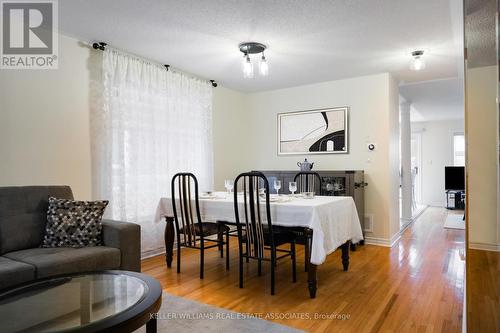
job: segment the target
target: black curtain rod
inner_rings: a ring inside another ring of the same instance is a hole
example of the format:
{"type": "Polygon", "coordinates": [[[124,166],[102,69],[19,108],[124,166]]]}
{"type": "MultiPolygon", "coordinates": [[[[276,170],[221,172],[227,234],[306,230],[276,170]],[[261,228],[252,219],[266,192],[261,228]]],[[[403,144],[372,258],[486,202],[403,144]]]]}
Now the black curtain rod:
{"type": "MultiPolygon", "coordinates": [[[[106,46],[107,46],[107,43],[103,42],[94,42],[92,45],[92,46],[95,50],[99,50],[104,51],[106,46]]],[[[217,82],[214,80],[209,80],[214,88],[218,86],[217,82]]],[[[169,68],[170,70],[170,65],[166,64],[164,66],[168,72],[169,68]]]]}

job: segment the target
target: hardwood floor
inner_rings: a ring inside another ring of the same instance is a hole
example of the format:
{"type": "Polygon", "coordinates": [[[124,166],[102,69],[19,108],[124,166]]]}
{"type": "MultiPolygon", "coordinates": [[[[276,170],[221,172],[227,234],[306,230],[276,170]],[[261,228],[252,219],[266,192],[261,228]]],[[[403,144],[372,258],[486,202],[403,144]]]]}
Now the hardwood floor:
{"type": "Polygon", "coordinates": [[[500,332],[500,253],[498,252],[475,250],[470,249],[468,253],[468,270],[467,281],[468,285],[467,306],[467,320],[468,332],[474,333],[495,332],[500,332]]]}
{"type": "MultiPolygon", "coordinates": [[[[245,285],[243,289],[238,288],[237,240],[232,238],[234,246],[231,252],[231,271],[225,271],[224,261],[215,250],[207,252],[205,260],[205,280],[199,280],[199,252],[187,249],[182,251],[183,264],[181,274],[176,274],[175,263],[171,269],[167,269],[163,255],[144,260],[142,264],[142,271],[160,280],[165,292],[239,312],[261,314],[262,318],[307,331],[318,332],[461,332],[462,321],[464,274],[464,230],[443,229],[447,210],[429,207],[404,233],[399,243],[392,248],[366,245],[351,253],[349,272],[342,271],[340,250],[330,255],[325,263],[318,267],[318,294],[316,299],[310,299],[306,285],[307,275],[303,270],[303,265],[298,264],[298,281],[294,284],[291,280],[291,264],[287,261],[279,263],[276,274],[276,296],[270,296],[270,279],[268,266],[263,264],[263,276],[257,276],[257,263],[245,264],[245,285]]],[[[298,246],[298,263],[303,263],[303,247],[298,246]]]]}

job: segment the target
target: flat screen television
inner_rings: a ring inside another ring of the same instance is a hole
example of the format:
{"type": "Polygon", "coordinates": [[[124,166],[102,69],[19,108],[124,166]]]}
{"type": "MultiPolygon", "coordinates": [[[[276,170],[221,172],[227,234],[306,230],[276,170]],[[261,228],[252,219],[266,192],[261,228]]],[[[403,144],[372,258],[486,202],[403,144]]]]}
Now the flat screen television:
{"type": "Polygon", "coordinates": [[[465,190],[465,167],[461,166],[445,166],[445,190],[465,190]]]}

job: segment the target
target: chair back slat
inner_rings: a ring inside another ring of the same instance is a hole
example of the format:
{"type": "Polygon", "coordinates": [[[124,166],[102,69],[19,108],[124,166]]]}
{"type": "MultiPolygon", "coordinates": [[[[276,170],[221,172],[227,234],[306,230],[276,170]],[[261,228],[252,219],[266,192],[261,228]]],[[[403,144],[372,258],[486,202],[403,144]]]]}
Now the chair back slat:
{"type": "Polygon", "coordinates": [[[239,241],[241,242],[243,235],[243,225],[244,227],[246,240],[245,244],[246,254],[250,257],[260,259],[264,258],[264,225],[267,223],[271,240],[273,239],[271,216],[270,217],[269,185],[265,176],[259,172],[250,172],[241,174],[236,178],[234,186],[234,202],[236,222],[238,227],[239,241]],[[263,184],[266,193],[264,202],[262,202],[259,193],[259,184],[263,184]],[[243,191],[243,198],[238,198],[238,189],[241,184],[243,191]],[[240,211],[244,211],[244,219],[240,218],[240,211]],[[242,201],[244,207],[239,207],[242,201]]]}
{"type": "Polygon", "coordinates": [[[196,246],[197,239],[195,230],[195,226],[198,226],[200,237],[203,238],[203,233],[199,206],[198,187],[198,182],[193,173],[178,173],[172,178],[171,187],[172,204],[177,232],[178,233],[182,233],[184,243],[188,246],[196,246]],[[193,184],[194,186],[194,196],[192,192],[193,184]]]}
{"type": "Polygon", "coordinates": [[[300,194],[300,192],[313,192],[317,195],[321,195],[322,181],[320,175],[316,172],[300,172],[295,175],[294,180],[297,184],[297,190],[300,194]]]}
{"type": "MultiPolygon", "coordinates": [[[[180,219],[182,223],[183,239],[188,239],[187,235],[185,214],[184,203],[184,201],[182,195],[183,195],[182,184],[181,180],[179,178],[178,185],[179,200],[180,214],[180,219]]],[[[172,195],[172,202],[174,213],[175,220],[178,221],[178,219],[176,211],[175,192],[173,190],[172,195]]],[[[182,180],[182,176],[178,176],[181,178],[182,180]]]]}

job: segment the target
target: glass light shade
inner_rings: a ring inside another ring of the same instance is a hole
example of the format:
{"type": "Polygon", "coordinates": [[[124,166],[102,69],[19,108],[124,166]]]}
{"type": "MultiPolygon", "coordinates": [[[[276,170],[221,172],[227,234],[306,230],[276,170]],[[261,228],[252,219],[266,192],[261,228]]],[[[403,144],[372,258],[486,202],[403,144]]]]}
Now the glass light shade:
{"type": "Polygon", "coordinates": [[[269,72],[269,68],[268,63],[264,55],[263,54],[259,65],[259,71],[261,76],[267,76],[269,72]]]}
{"type": "Polygon", "coordinates": [[[243,62],[243,69],[242,67],[244,78],[253,78],[254,76],[254,71],[253,64],[251,61],[250,57],[247,55],[246,55],[243,62]]]}
{"type": "Polygon", "coordinates": [[[410,64],[410,69],[416,71],[423,70],[425,67],[425,61],[420,57],[422,56],[414,56],[410,64]]]}

